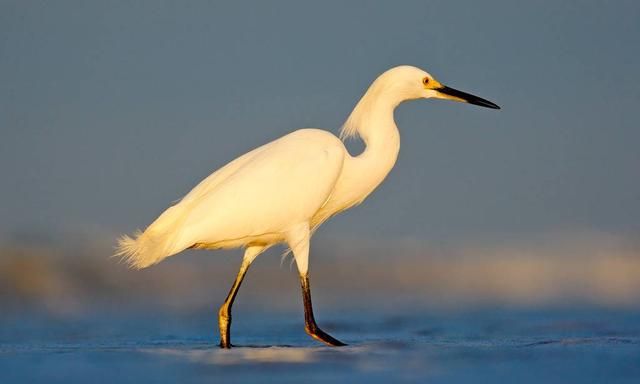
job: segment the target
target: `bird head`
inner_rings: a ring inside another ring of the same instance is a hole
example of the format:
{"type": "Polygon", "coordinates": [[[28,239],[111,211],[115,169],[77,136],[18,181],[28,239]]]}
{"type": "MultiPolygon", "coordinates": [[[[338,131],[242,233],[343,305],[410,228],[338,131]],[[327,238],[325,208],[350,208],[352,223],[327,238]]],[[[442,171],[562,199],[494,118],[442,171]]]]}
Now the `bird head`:
{"type": "Polygon", "coordinates": [[[436,98],[457,101],[494,109],[500,109],[499,106],[487,100],[465,92],[460,91],[444,85],[437,80],[430,74],[418,68],[411,66],[399,66],[390,69],[384,73],[375,81],[382,92],[393,95],[398,99],[398,103],[407,100],[423,98],[436,98]]]}

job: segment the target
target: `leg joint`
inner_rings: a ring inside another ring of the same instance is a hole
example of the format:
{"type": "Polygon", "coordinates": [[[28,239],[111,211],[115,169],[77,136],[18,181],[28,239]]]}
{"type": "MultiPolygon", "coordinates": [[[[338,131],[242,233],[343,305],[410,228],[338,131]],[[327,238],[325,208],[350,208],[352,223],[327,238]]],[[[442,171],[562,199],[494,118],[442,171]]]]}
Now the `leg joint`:
{"type": "Polygon", "coordinates": [[[231,320],[231,315],[228,309],[227,305],[223,305],[219,310],[218,314],[220,319],[227,321],[231,320]]]}

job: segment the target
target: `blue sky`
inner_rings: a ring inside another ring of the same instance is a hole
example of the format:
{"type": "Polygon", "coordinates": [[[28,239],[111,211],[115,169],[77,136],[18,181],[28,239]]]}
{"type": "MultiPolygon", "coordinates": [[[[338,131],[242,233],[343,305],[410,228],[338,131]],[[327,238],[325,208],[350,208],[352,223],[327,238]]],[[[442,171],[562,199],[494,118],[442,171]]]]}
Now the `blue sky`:
{"type": "Polygon", "coordinates": [[[93,228],[114,234],[142,227],[209,173],[245,151],[300,127],[320,127],[336,132],[362,93],[377,75],[393,65],[410,64],[424,68],[446,84],[481,96],[502,105],[500,112],[444,101],[417,101],[402,105],[395,114],[403,142],[398,163],[384,184],[363,205],[326,223],[320,233],[330,236],[412,237],[431,240],[521,236],[543,232],[594,231],[632,235],[640,232],[640,131],[639,127],[640,75],[640,3],[634,1],[532,2],[492,1],[292,2],[71,2],[1,1],[0,6],[0,170],[2,177],[0,237],[7,238],[26,232],[52,233],[93,228]]]}

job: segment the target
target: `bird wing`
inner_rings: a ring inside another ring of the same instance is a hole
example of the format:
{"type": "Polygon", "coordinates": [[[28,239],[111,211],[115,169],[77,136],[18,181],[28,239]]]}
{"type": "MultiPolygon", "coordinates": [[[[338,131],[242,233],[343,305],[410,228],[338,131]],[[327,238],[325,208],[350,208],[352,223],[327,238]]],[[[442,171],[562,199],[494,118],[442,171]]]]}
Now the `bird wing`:
{"type": "Polygon", "coordinates": [[[341,172],[346,151],[341,141],[329,132],[313,129],[304,129],[292,133],[265,145],[237,159],[213,174],[193,189],[175,208],[183,213],[175,228],[179,234],[173,245],[183,249],[198,243],[214,244],[219,242],[266,234],[283,233],[293,225],[309,221],[328,199],[341,172]]]}
{"type": "Polygon", "coordinates": [[[217,186],[221,182],[231,175],[258,154],[262,152],[267,146],[268,144],[254,149],[228,163],[208,176],[199,183],[179,201],[188,203],[192,201],[196,200],[206,194],[217,186]]]}

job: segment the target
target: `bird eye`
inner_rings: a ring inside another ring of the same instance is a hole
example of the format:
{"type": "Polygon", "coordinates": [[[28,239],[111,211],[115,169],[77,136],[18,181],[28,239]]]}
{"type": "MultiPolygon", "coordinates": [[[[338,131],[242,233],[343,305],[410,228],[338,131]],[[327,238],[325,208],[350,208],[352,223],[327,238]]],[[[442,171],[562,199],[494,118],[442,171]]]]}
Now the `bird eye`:
{"type": "Polygon", "coordinates": [[[428,77],[424,77],[422,81],[424,85],[427,85],[429,82],[430,81],[428,77]]]}

